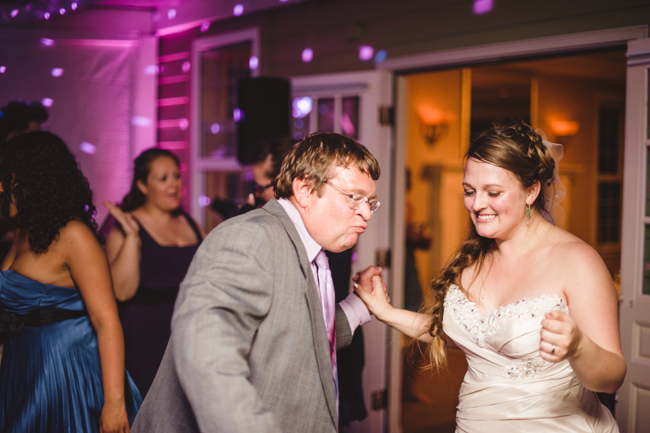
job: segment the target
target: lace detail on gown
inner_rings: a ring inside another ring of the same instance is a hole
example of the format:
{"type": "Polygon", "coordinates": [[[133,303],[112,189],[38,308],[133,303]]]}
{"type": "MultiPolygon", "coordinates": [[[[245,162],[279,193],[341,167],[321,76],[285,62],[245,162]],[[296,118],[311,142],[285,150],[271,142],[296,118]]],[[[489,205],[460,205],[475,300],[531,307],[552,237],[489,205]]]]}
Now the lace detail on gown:
{"type": "Polygon", "coordinates": [[[455,285],[451,285],[445,298],[444,307],[451,308],[455,320],[465,328],[476,341],[479,346],[483,348],[485,338],[495,334],[498,330],[501,323],[509,319],[522,320],[539,318],[540,321],[546,312],[553,311],[560,311],[568,314],[568,308],[564,300],[556,295],[546,295],[536,298],[525,298],[510,304],[501,306],[482,315],[474,302],[469,301],[463,292],[455,285]]]}

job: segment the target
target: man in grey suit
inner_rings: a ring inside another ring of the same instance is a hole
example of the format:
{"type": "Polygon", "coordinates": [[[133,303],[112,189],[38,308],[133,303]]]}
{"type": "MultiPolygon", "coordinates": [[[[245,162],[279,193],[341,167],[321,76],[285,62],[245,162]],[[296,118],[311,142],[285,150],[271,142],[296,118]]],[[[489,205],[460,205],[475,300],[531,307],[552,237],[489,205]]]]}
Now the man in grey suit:
{"type": "MultiPolygon", "coordinates": [[[[338,252],[351,248],[365,230],[373,212],[377,210],[376,184],[380,171],[377,161],[364,146],[347,137],[330,133],[318,133],[305,138],[295,146],[285,160],[276,182],[276,198],[262,208],[222,223],[202,243],[181,286],[172,321],[172,337],[159,371],[132,428],[134,433],[200,432],[338,432],[336,350],[349,344],[355,329],[371,318],[361,301],[353,294],[338,305],[333,304],[333,287],[323,249],[338,252]]],[[[381,270],[370,266],[363,274],[364,283],[381,270]]]]}

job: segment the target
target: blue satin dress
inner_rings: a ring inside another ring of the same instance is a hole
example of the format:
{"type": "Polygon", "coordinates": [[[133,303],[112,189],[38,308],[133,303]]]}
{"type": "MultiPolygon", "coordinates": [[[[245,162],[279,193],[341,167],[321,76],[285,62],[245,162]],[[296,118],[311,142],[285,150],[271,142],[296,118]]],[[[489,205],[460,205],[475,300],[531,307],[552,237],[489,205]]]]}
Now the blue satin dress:
{"type": "MultiPolygon", "coordinates": [[[[104,401],[101,368],[96,333],[87,315],[81,317],[57,322],[51,325],[34,327],[25,326],[23,334],[5,342],[0,368],[0,433],[44,433],[65,432],[92,433],[99,432],[99,422],[104,401]]],[[[0,302],[6,311],[18,314],[25,314],[40,308],[56,308],[77,311],[85,310],[85,306],[78,289],[44,284],[21,275],[11,270],[0,272],[0,302]]],[[[126,408],[131,424],[143,399],[127,372],[125,380],[125,394],[126,408]]]]}

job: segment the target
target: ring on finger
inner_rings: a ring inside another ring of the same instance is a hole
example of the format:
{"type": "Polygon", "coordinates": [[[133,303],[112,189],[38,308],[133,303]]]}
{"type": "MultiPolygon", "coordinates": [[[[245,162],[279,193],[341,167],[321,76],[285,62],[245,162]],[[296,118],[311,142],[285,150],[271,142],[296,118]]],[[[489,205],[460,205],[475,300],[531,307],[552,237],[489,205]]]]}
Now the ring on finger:
{"type": "Polygon", "coordinates": [[[554,343],[552,346],[551,352],[549,353],[554,354],[555,354],[556,346],[554,343]]]}

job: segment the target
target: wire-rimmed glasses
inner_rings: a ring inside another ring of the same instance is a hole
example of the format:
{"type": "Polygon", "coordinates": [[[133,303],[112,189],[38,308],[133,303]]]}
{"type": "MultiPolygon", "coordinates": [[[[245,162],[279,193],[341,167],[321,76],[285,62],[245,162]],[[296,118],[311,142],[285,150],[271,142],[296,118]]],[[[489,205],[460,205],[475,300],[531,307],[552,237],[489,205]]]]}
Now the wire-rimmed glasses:
{"type": "Polygon", "coordinates": [[[370,210],[371,214],[374,214],[380,206],[382,204],[376,199],[369,199],[365,196],[352,194],[343,190],[337,186],[326,180],[322,181],[342,194],[349,198],[349,204],[350,208],[356,210],[360,208],[365,204],[368,203],[370,210]]]}

